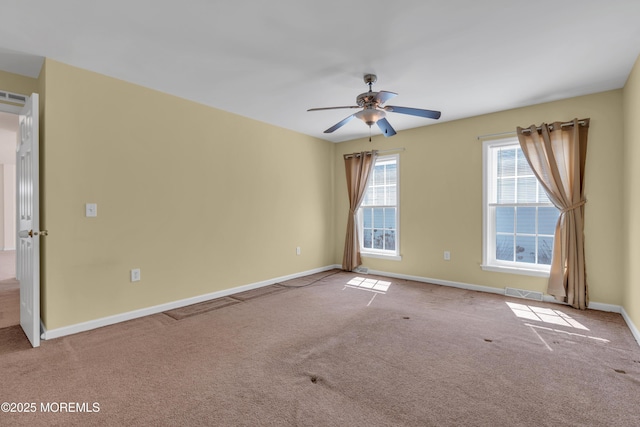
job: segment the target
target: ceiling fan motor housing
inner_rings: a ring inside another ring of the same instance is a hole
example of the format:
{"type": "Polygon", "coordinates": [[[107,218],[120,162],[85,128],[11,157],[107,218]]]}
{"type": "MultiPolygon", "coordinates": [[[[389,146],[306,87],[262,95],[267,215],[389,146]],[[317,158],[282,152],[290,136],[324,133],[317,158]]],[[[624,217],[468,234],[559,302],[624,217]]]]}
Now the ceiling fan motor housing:
{"type": "Polygon", "coordinates": [[[375,98],[378,92],[373,92],[369,91],[361,94],[357,96],[356,101],[357,105],[361,107],[370,108],[375,108],[379,105],[379,101],[376,101],[375,98]]]}
{"type": "Polygon", "coordinates": [[[369,85],[369,91],[361,94],[357,96],[356,101],[357,105],[361,107],[368,108],[377,108],[380,102],[375,100],[379,92],[372,92],[372,84],[377,81],[377,76],[373,74],[364,74],[364,82],[369,85]]]}

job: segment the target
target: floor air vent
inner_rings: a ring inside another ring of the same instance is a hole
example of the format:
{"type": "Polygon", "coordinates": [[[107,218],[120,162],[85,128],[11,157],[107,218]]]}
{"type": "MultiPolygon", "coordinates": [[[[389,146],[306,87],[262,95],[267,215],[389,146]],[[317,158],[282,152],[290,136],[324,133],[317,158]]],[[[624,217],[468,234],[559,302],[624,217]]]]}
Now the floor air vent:
{"type": "Polygon", "coordinates": [[[360,266],[353,270],[355,272],[363,274],[368,274],[368,269],[369,268],[360,266]]]}
{"type": "Polygon", "coordinates": [[[541,292],[531,291],[524,290],[506,287],[505,290],[505,295],[508,296],[539,301],[543,301],[543,295],[541,292]]]}

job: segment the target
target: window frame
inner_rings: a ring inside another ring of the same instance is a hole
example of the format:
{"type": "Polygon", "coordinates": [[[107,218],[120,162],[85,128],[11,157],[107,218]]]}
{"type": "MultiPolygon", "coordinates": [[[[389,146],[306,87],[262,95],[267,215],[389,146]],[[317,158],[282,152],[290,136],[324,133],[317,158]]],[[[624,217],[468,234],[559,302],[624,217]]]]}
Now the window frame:
{"type": "MultiPolygon", "coordinates": [[[[387,162],[394,159],[396,167],[396,196],[395,205],[379,205],[359,206],[357,213],[357,220],[359,244],[361,256],[365,257],[395,260],[401,260],[400,249],[400,160],[399,154],[389,154],[391,155],[377,156],[375,160],[374,167],[379,162],[387,162]],[[362,208],[371,206],[380,207],[395,207],[395,250],[382,250],[363,247],[364,239],[364,221],[362,208]]],[[[367,183],[367,192],[373,177],[373,170],[367,183]]]]}
{"type": "MultiPolygon", "coordinates": [[[[496,259],[496,215],[497,207],[495,202],[496,186],[496,165],[497,159],[496,148],[507,147],[516,145],[520,147],[517,137],[510,137],[501,139],[487,140],[483,141],[483,175],[482,180],[483,202],[483,255],[481,267],[483,270],[542,277],[549,277],[551,265],[501,260],[496,259]]],[[[508,203],[504,206],[556,207],[551,203],[516,203],[508,203]]]]}

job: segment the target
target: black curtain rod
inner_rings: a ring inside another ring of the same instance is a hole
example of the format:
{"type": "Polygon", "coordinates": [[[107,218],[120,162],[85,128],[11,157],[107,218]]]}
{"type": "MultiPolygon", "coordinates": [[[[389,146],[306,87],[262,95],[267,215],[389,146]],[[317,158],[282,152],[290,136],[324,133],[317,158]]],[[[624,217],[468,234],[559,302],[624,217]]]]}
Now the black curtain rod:
{"type": "MultiPolygon", "coordinates": [[[[486,140],[491,138],[498,137],[515,136],[518,131],[515,130],[511,131],[497,133],[477,136],[477,140],[486,140]]],[[[571,122],[561,123],[561,127],[569,126],[573,126],[573,121],[571,122]]],[[[582,126],[586,125],[587,120],[579,120],[578,123],[582,126]]],[[[530,128],[523,128],[523,132],[527,132],[530,133],[530,128]]],[[[542,127],[537,127],[537,131],[541,131],[542,127]]],[[[550,126],[551,128],[554,126],[550,126]]]]}
{"type": "MultiPolygon", "coordinates": [[[[565,127],[572,126],[574,125],[574,121],[570,122],[561,123],[560,127],[565,127]]],[[[578,123],[581,127],[582,126],[586,125],[586,120],[579,120],[578,123]]],[[[531,128],[524,128],[523,127],[522,132],[531,132],[531,128]]],[[[538,132],[542,130],[542,127],[538,127],[536,128],[538,132]]],[[[553,125],[549,125],[550,128],[553,129],[553,125]]]]}
{"type": "MultiPolygon", "coordinates": [[[[368,151],[364,153],[371,154],[375,152],[378,154],[400,151],[405,151],[405,150],[404,146],[400,148],[396,148],[384,150],[378,150],[368,151]]],[[[345,159],[353,157],[358,157],[362,154],[360,153],[352,153],[343,155],[345,159]]]]}

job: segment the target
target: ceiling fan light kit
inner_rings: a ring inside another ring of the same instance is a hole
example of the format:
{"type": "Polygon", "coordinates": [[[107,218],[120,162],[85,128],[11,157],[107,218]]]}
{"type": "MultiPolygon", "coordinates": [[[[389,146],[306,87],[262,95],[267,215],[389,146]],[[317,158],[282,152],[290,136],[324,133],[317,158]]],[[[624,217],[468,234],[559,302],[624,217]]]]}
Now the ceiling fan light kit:
{"type": "Polygon", "coordinates": [[[377,124],[386,138],[397,134],[386,118],[386,112],[392,112],[434,119],[440,118],[441,113],[438,111],[396,106],[383,106],[388,100],[396,96],[397,93],[385,91],[373,92],[371,87],[377,80],[377,76],[373,74],[366,74],[364,77],[364,82],[369,85],[369,91],[358,95],[356,99],[357,106],[345,106],[335,107],[313,108],[306,111],[313,111],[350,108],[362,108],[362,110],[351,115],[324,131],[324,133],[331,133],[343,126],[355,117],[361,120],[371,128],[372,125],[377,124]]]}
{"type": "Polygon", "coordinates": [[[374,124],[380,119],[385,118],[386,114],[383,110],[379,110],[374,108],[366,108],[361,111],[355,113],[355,117],[360,119],[364,122],[370,127],[374,124]]]}

